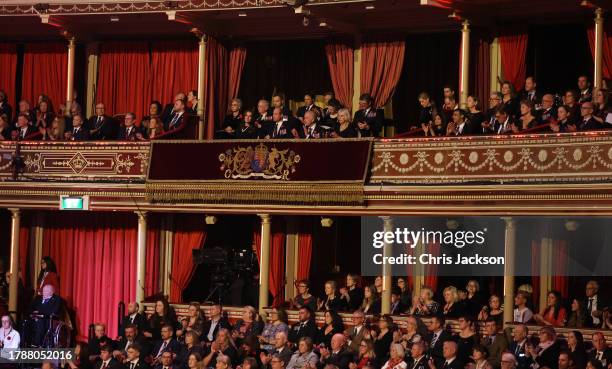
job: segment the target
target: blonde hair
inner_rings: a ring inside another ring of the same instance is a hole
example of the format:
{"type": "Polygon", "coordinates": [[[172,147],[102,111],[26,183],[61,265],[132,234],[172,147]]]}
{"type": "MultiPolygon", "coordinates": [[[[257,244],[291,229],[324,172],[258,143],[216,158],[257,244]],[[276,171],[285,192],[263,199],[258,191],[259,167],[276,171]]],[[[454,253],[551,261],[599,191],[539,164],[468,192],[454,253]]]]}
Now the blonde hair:
{"type": "Polygon", "coordinates": [[[349,112],[348,109],[344,108],[338,110],[338,116],[342,115],[346,117],[347,122],[350,124],[351,122],[351,117],[349,112]]]}
{"type": "Polygon", "coordinates": [[[443,291],[443,295],[445,295],[447,291],[451,293],[452,299],[453,302],[457,302],[459,300],[457,288],[453,286],[447,286],[443,291]]]}

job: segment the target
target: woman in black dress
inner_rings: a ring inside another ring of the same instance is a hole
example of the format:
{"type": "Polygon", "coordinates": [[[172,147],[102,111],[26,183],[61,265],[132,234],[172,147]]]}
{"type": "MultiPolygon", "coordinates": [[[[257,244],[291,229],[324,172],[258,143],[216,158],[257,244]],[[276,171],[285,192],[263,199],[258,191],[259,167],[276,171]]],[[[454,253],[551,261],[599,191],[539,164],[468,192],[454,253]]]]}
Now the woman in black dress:
{"type": "Polygon", "coordinates": [[[324,314],[324,325],[319,328],[317,334],[315,341],[318,344],[324,345],[324,347],[329,348],[331,347],[331,338],[337,333],[343,333],[344,329],[344,325],[342,319],[338,313],[332,310],[327,310],[324,314]]]}
{"type": "Polygon", "coordinates": [[[483,133],[482,127],[482,123],[486,120],[484,113],[482,113],[480,101],[478,97],[471,95],[467,97],[467,105],[468,111],[467,118],[469,126],[472,127],[473,132],[481,134],[483,133]]]}
{"type": "Polygon", "coordinates": [[[515,119],[519,114],[519,102],[516,96],[515,90],[513,85],[508,81],[504,81],[501,86],[502,100],[501,106],[505,108],[508,113],[509,111],[510,116],[515,119]]]}
{"type": "Polygon", "coordinates": [[[243,120],[242,107],[242,102],[239,98],[235,98],[231,100],[230,106],[230,110],[229,114],[225,116],[222,126],[222,130],[226,133],[223,138],[231,138],[235,136],[235,133],[238,129],[243,120]]]}
{"type": "Polygon", "coordinates": [[[524,100],[520,102],[520,116],[518,122],[519,130],[523,130],[532,128],[537,125],[535,114],[534,106],[532,102],[528,100],[524,100]]]}
{"type": "Polygon", "coordinates": [[[348,110],[343,108],[338,111],[337,116],[337,124],[331,136],[339,138],[351,138],[358,137],[358,132],[354,125],[352,124],[350,114],[348,110]]]}
{"type": "Polygon", "coordinates": [[[176,328],[177,326],[177,322],[176,315],[173,310],[170,306],[167,300],[163,299],[158,299],[155,304],[155,311],[153,315],[149,318],[149,328],[148,332],[145,332],[145,336],[154,340],[159,340],[161,337],[161,328],[166,325],[170,325],[176,328]]]}
{"type": "Polygon", "coordinates": [[[382,315],[378,323],[378,327],[380,332],[372,331],[372,334],[376,336],[374,336],[374,350],[378,367],[382,367],[389,357],[390,344],[392,343],[393,339],[393,331],[392,333],[393,322],[392,318],[388,315],[382,315]]]}
{"type": "Polygon", "coordinates": [[[235,135],[237,139],[253,139],[257,138],[257,129],[254,124],[253,119],[253,112],[250,110],[246,110],[244,113],[243,121],[241,122],[237,131],[235,135]]]}
{"type": "Polygon", "coordinates": [[[464,313],[464,310],[460,304],[458,295],[457,288],[453,286],[448,286],[443,291],[443,297],[445,303],[443,307],[443,313],[447,319],[455,319],[464,313]]]}
{"type": "Polygon", "coordinates": [[[477,332],[477,324],[473,318],[473,317],[467,315],[463,315],[458,318],[459,330],[453,337],[453,341],[457,342],[457,354],[462,363],[468,363],[470,359],[469,356],[471,354],[472,350],[479,342],[479,338],[477,332]]]}
{"type": "Polygon", "coordinates": [[[337,289],[337,285],[335,281],[330,280],[325,283],[325,299],[319,301],[318,306],[319,310],[324,310],[343,311],[347,310],[346,300],[342,299],[338,293],[337,289]]]}

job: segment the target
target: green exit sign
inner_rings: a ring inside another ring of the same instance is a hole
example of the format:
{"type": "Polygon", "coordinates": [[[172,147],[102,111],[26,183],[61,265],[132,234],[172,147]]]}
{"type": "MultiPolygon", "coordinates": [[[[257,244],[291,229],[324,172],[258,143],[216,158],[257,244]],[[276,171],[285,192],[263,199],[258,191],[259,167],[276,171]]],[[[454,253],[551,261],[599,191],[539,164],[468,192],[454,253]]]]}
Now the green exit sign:
{"type": "Polygon", "coordinates": [[[89,210],[89,196],[85,195],[84,196],[80,196],[60,195],[60,210],[89,210]]]}

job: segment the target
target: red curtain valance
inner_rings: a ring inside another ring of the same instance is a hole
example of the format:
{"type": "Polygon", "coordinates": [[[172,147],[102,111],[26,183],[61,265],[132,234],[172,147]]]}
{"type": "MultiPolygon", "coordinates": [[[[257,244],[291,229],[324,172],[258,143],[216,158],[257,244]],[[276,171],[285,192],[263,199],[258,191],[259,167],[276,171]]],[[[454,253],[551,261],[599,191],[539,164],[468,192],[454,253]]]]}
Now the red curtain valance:
{"type": "Polygon", "coordinates": [[[335,95],[342,105],[352,111],[353,84],[354,68],[354,51],[352,47],[340,43],[338,44],[329,44],[325,45],[325,50],[328,62],[331,79],[335,95]]]}
{"type": "Polygon", "coordinates": [[[512,83],[516,91],[520,90],[522,88],[526,75],[526,60],[525,62],[528,39],[528,35],[525,33],[518,33],[516,34],[499,36],[499,41],[501,53],[502,64],[504,79],[512,83]]]}
{"type": "Polygon", "coordinates": [[[186,93],[190,90],[197,89],[198,65],[198,46],[197,42],[191,41],[158,41],[152,44],[151,51],[151,78],[150,95],[149,100],[159,100],[163,105],[172,101],[176,93],[180,91],[186,93]]]}
{"type": "Polygon", "coordinates": [[[204,226],[202,217],[195,215],[183,215],[175,218],[175,225],[173,242],[172,265],[170,278],[171,282],[170,296],[169,300],[174,303],[179,303],[183,302],[182,293],[189,283],[195,271],[195,267],[192,257],[192,250],[198,249],[204,244],[207,234],[204,226]]]}

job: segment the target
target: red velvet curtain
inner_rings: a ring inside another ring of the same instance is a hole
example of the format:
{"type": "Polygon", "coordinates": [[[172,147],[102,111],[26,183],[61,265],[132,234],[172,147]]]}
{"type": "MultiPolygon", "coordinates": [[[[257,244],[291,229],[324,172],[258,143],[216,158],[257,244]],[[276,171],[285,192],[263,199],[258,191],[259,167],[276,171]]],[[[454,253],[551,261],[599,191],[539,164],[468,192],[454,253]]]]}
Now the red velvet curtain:
{"type": "Polygon", "coordinates": [[[567,274],[568,270],[569,250],[566,240],[553,240],[553,247],[552,264],[553,268],[552,275],[552,289],[560,292],[562,296],[567,297],[569,292],[569,286],[567,274]]]}
{"type": "Polygon", "coordinates": [[[22,89],[21,94],[22,98],[30,102],[32,108],[34,108],[39,94],[45,94],[49,96],[55,111],[61,105],[66,103],[67,69],[67,49],[66,45],[59,43],[34,43],[25,45],[23,64],[22,89]]]}
{"type": "MultiPolygon", "coordinates": [[[[8,102],[14,109],[16,105],[16,90],[15,92],[16,82],[17,56],[16,44],[0,44],[0,88],[6,92],[8,98],[8,102]]],[[[12,117],[8,118],[12,120],[12,117]]]]}
{"type": "MultiPolygon", "coordinates": [[[[280,306],[284,301],[285,267],[285,246],[286,236],[284,232],[284,224],[275,218],[272,223],[270,246],[269,279],[269,291],[273,296],[272,306],[280,306]]],[[[253,240],[253,249],[256,253],[259,263],[261,260],[261,224],[257,221],[254,225],[253,240]]]]}
{"type": "Polygon", "coordinates": [[[531,267],[532,273],[532,302],[536,307],[539,301],[537,296],[539,296],[540,280],[540,240],[533,240],[532,243],[531,261],[532,265],[531,267]]]}
{"type": "Polygon", "coordinates": [[[501,52],[501,56],[504,79],[512,83],[514,87],[517,91],[522,88],[526,75],[526,60],[525,62],[528,39],[528,35],[525,33],[515,33],[517,34],[503,35],[499,37],[499,41],[501,52]]]}
{"type": "MultiPolygon", "coordinates": [[[[31,218],[30,214],[22,212],[20,221],[19,240],[19,263],[20,277],[24,283],[24,286],[28,286],[30,284],[30,280],[28,278],[28,265],[27,265],[30,253],[29,251],[30,239],[30,232],[32,225],[31,218]]],[[[35,271],[36,275],[38,271],[35,271]]]]}
{"type": "Polygon", "coordinates": [[[112,115],[134,112],[138,121],[148,114],[148,110],[150,95],[150,77],[149,48],[147,42],[108,42],[101,45],[100,49],[99,66],[96,96],[96,102],[101,102],[105,104],[107,113],[112,115]]]}
{"type": "Polygon", "coordinates": [[[145,274],[145,296],[150,296],[159,292],[159,275],[160,271],[159,267],[160,259],[160,248],[161,218],[155,214],[150,214],[147,218],[147,231],[146,254],[146,264],[147,266],[145,274]]]}
{"type": "Polygon", "coordinates": [[[75,312],[78,338],[83,339],[87,337],[89,324],[99,321],[107,323],[108,335],[115,338],[117,331],[117,306],[120,301],[132,301],[135,295],[136,279],[137,235],[136,216],[131,213],[83,213],[79,212],[47,217],[43,237],[43,255],[50,255],[56,262],[61,282],[60,294],[66,301],[69,308],[75,312]]]}
{"type": "Polygon", "coordinates": [[[227,85],[229,54],[226,47],[213,37],[209,37],[206,48],[205,79],[206,92],[204,96],[204,103],[206,118],[206,137],[211,140],[214,136],[214,133],[224,116],[228,104],[227,97],[227,85]]]}
{"type": "Polygon", "coordinates": [[[353,88],[354,61],[353,48],[344,44],[338,43],[336,44],[329,44],[325,45],[325,52],[327,57],[332,84],[336,97],[342,104],[344,106],[351,110],[352,106],[353,88]]]}
{"type": "Polygon", "coordinates": [[[470,93],[480,98],[481,104],[481,111],[487,107],[487,100],[490,95],[490,44],[489,40],[479,36],[472,38],[471,46],[470,65],[470,83],[471,89],[470,93]]]}
{"type": "Polygon", "coordinates": [[[389,100],[392,96],[401,74],[404,59],[405,49],[405,41],[395,41],[391,42],[378,42],[364,43],[361,48],[362,52],[361,79],[361,93],[369,92],[374,99],[374,106],[377,108],[386,105],[389,100]]]}
{"type": "Polygon", "coordinates": [[[151,48],[151,75],[150,100],[159,100],[163,105],[172,101],[176,93],[180,91],[186,93],[190,90],[197,89],[198,63],[198,46],[196,42],[190,41],[156,41],[151,48]]]}
{"type": "MultiPolygon", "coordinates": [[[[429,264],[425,266],[425,271],[424,282],[425,286],[430,288],[434,291],[436,291],[438,283],[438,270],[439,266],[435,264],[429,264]]],[[[441,255],[441,248],[440,244],[429,244],[425,246],[427,252],[433,256],[437,256],[441,255]]]]}
{"type": "Polygon", "coordinates": [[[202,216],[194,215],[186,215],[175,218],[175,226],[173,242],[172,265],[170,278],[172,283],[170,291],[170,301],[174,303],[182,303],[182,291],[186,288],[192,277],[195,270],[192,255],[192,250],[200,248],[204,243],[207,235],[202,216]]]}
{"type": "Polygon", "coordinates": [[[228,90],[228,101],[234,98],[236,98],[239,90],[240,82],[246,58],[247,50],[245,47],[239,46],[232,49],[229,54],[229,67],[228,90]]]}
{"type": "MultiPolygon", "coordinates": [[[[612,27],[608,25],[608,26],[604,28],[603,42],[603,46],[602,51],[603,51],[602,60],[602,70],[603,78],[612,79],[612,27]]],[[[595,35],[594,28],[590,27],[592,28],[587,29],[588,38],[592,56],[594,57],[595,47],[595,35]]]]}
{"type": "Polygon", "coordinates": [[[313,240],[313,222],[311,218],[304,218],[300,224],[298,235],[298,266],[296,275],[298,280],[309,279],[310,275],[310,269],[312,256],[313,240]]]}

